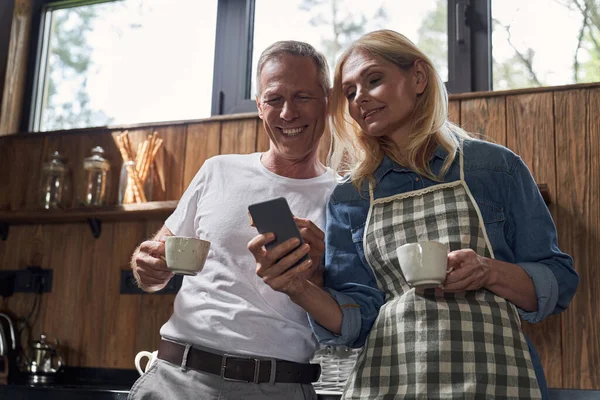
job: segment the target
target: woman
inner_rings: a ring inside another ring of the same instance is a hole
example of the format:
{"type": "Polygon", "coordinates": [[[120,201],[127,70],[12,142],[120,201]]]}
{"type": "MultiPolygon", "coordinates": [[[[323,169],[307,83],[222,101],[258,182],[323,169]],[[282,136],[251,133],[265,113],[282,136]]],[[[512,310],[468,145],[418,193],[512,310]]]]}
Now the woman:
{"type": "MultiPolygon", "coordinates": [[[[323,343],[364,347],[343,393],[346,399],[395,398],[435,399],[545,398],[546,385],[539,358],[521,331],[519,316],[533,323],[567,308],[579,281],[570,256],[558,250],[555,226],[531,175],[522,160],[507,148],[474,139],[447,120],[447,94],[443,83],[429,59],[404,36],[388,30],[369,33],[353,43],[340,58],[336,69],[330,107],[335,140],[331,161],[336,171],[348,170],[347,181],[336,188],[329,201],[326,232],[325,285],[329,295],[302,278],[303,265],[294,272],[281,273],[303,254],[298,250],[275,263],[292,245],[256,255],[259,275],[276,290],[284,291],[309,313],[316,336],[323,343]],[[409,287],[401,272],[395,250],[403,244],[427,240],[440,241],[448,246],[448,274],[442,288],[419,290],[409,287]]],[[[258,238],[254,246],[266,243],[267,238],[258,238]]]]}
{"type": "Polygon", "coordinates": [[[447,120],[447,94],[443,83],[429,59],[405,37],[392,31],[378,31],[363,36],[346,51],[337,64],[331,104],[337,146],[332,156],[333,165],[339,165],[344,153],[350,160],[350,182],[336,189],[330,201],[327,235],[327,285],[350,296],[363,309],[361,333],[351,344],[360,345],[373,318],[372,307],[363,302],[368,292],[360,284],[383,291],[385,299],[346,391],[346,398],[382,397],[388,394],[427,398],[539,398],[545,391],[545,382],[539,359],[521,332],[517,308],[524,319],[537,322],[548,314],[564,310],[574,293],[579,278],[572,267],[572,259],[557,248],[555,227],[534,181],[521,159],[505,148],[469,138],[467,134],[447,120]],[[396,272],[399,267],[395,249],[403,244],[424,240],[438,240],[449,247],[448,264],[450,272],[441,290],[417,293],[396,272]],[[362,283],[354,272],[362,268],[362,283]],[[346,110],[354,122],[345,117],[346,110]]]}

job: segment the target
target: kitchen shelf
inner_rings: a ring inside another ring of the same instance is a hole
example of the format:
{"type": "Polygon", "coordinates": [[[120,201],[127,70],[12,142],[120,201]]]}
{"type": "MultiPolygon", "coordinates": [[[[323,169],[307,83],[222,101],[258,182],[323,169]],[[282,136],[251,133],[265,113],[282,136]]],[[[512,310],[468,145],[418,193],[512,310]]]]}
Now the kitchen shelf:
{"type": "Polygon", "coordinates": [[[170,201],[158,201],[142,203],[129,204],[107,207],[85,207],[60,210],[0,211],[0,238],[5,240],[8,235],[8,226],[13,225],[49,224],[64,223],[89,222],[94,237],[99,237],[101,229],[101,222],[143,220],[148,219],[165,218],[173,212],[178,204],[177,200],[170,201]]]}
{"type": "MultiPolygon", "coordinates": [[[[109,207],[98,207],[76,208],[64,210],[41,210],[19,211],[0,211],[0,239],[6,240],[10,225],[88,222],[95,238],[100,236],[102,222],[139,220],[149,219],[166,218],[173,212],[178,204],[178,200],[172,200],[120,205],[109,207]]],[[[548,184],[537,184],[546,205],[551,203],[548,184]]]]}

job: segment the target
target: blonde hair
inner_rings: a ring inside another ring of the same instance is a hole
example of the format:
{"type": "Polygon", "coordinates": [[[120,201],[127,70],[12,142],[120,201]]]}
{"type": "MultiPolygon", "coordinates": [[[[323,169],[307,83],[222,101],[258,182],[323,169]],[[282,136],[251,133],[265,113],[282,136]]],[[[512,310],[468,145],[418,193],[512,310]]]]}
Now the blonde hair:
{"type": "Polygon", "coordinates": [[[336,67],[330,106],[332,125],[332,149],[329,155],[329,163],[334,170],[341,174],[350,174],[345,178],[351,180],[359,189],[364,179],[373,180],[373,174],[386,155],[396,162],[432,180],[441,181],[447,172],[455,158],[461,138],[471,138],[468,133],[448,120],[448,96],[444,83],[428,57],[424,54],[405,36],[390,30],[380,30],[366,34],[350,45],[340,57],[336,67]],[[426,66],[425,72],[428,76],[427,86],[422,94],[418,96],[412,115],[412,125],[405,160],[402,164],[395,152],[394,144],[388,138],[367,136],[348,113],[348,102],[342,91],[342,70],[347,59],[356,51],[360,51],[377,56],[394,64],[403,70],[408,71],[417,60],[422,60],[426,66]],[[448,154],[438,175],[434,174],[429,165],[429,158],[437,145],[441,145],[448,154]]]}

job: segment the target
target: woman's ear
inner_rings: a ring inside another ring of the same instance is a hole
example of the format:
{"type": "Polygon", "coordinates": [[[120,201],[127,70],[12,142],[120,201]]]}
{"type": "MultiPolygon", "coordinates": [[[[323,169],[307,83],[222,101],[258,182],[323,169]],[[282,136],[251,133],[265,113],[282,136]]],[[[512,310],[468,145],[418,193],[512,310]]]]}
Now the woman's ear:
{"type": "Polygon", "coordinates": [[[429,69],[426,63],[422,59],[417,59],[414,64],[413,68],[415,79],[415,89],[417,94],[422,94],[425,90],[427,88],[429,75],[429,69]]]}

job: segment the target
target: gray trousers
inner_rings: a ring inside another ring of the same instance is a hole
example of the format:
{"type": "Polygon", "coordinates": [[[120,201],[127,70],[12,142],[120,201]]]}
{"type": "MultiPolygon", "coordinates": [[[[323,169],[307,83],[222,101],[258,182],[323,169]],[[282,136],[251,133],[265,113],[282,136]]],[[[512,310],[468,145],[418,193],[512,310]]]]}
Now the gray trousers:
{"type": "Polygon", "coordinates": [[[128,400],[190,400],[194,399],[221,400],[261,400],[265,399],[280,400],[316,400],[317,396],[312,384],[282,383],[273,384],[265,383],[258,384],[250,383],[226,381],[219,376],[190,369],[184,371],[178,366],[157,358],[148,371],[135,382],[129,393],[128,400]]]}

